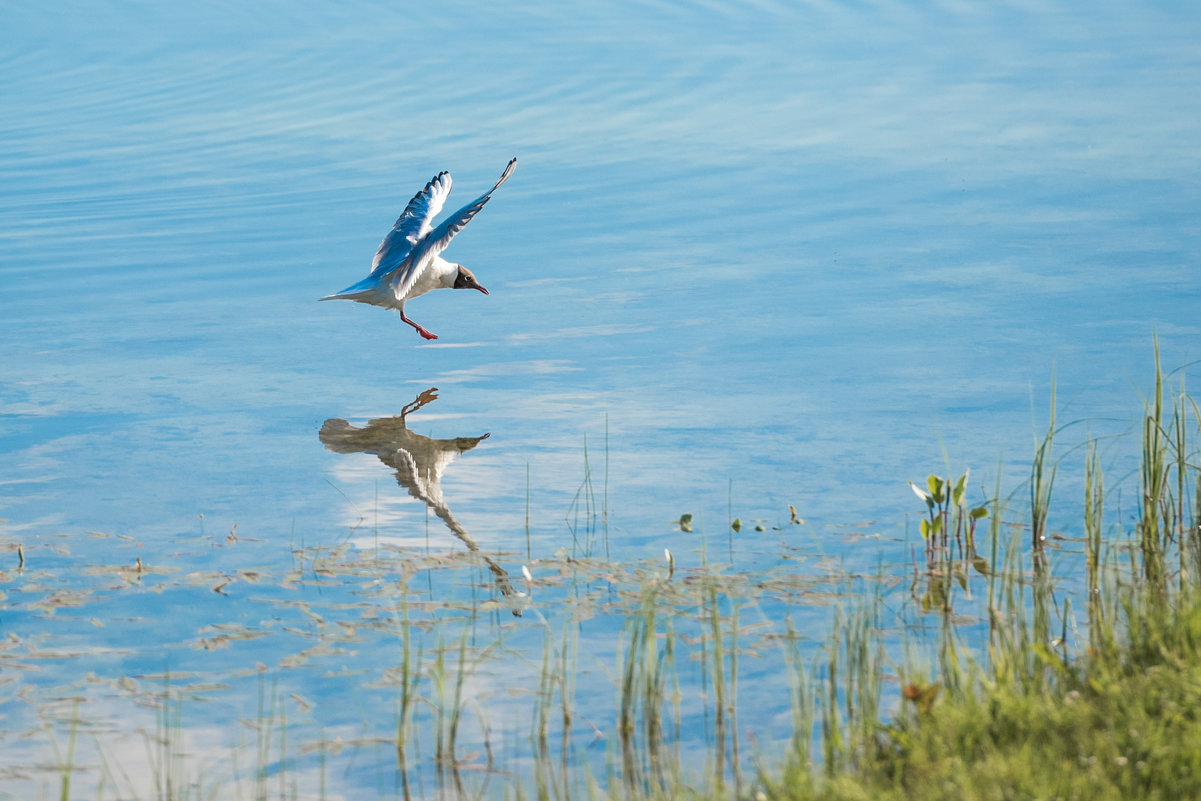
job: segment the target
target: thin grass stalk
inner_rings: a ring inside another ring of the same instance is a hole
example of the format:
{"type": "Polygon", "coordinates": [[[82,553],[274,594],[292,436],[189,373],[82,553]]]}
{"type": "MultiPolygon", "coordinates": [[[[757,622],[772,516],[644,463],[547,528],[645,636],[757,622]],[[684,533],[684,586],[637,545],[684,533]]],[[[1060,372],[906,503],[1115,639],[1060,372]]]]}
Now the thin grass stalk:
{"type": "Polygon", "coordinates": [[[1144,578],[1150,587],[1162,592],[1166,577],[1163,543],[1161,539],[1161,504],[1165,487],[1166,471],[1166,438],[1163,428],[1163,378],[1157,340],[1155,346],[1155,386],[1151,402],[1144,415],[1142,438],[1142,457],[1140,473],[1142,498],[1138,528],[1144,578]]]}
{"type": "Polygon", "coordinates": [[[592,485],[591,470],[588,453],[586,434],[584,440],[584,477],[569,506],[565,520],[573,540],[573,556],[590,556],[596,517],[595,495],[592,485]],[[584,535],[582,546],[580,540],[581,530],[584,535]],[[583,518],[583,528],[581,529],[581,514],[583,518]]]}
{"type": "MultiPolygon", "coordinates": [[[[675,647],[676,637],[672,619],[669,615],[664,622],[664,647],[662,662],[670,672],[671,694],[673,713],[672,721],[674,725],[671,738],[673,750],[669,756],[672,769],[672,786],[678,786],[680,781],[682,726],[682,697],[679,674],[675,667],[675,647]]],[[[660,683],[661,689],[666,690],[668,682],[665,677],[660,683]]]]}
{"type": "Polygon", "coordinates": [[[604,477],[602,503],[602,530],[606,561],[611,559],[609,547],[608,528],[608,513],[609,509],[608,504],[609,482],[609,424],[608,415],[606,412],[605,419],[605,432],[604,477]]]}
{"type": "Polygon", "coordinates": [[[288,763],[287,752],[287,712],[286,705],[282,703],[279,705],[280,711],[278,756],[279,794],[278,798],[282,800],[287,798],[287,767],[288,763]]]}
{"type": "Polygon", "coordinates": [[[440,636],[436,651],[436,655],[431,672],[431,677],[435,701],[434,706],[434,757],[437,773],[441,777],[446,755],[445,730],[446,684],[445,649],[440,636]]]}
{"type": "MultiPolygon", "coordinates": [[[[1028,641],[1028,628],[1024,584],[1021,580],[1021,532],[1015,528],[1001,557],[1002,567],[997,573],[1000,583],[997,593],[1000,599],[999,605],[991,611],[991,616],[996,622],[995,635],[989,649],[990,663],[993,677],[996,682],[1016,686],[1021,683],[1024,672],[1024,662],[1020,661],[1028,641]]],[[[998,514],[993,520],[999,520],[998,514]]]]}
{"type": "MultiPolygon", "coordinates": [[[[71,781],[74,769],[77,733],[80,722],[78,711],[79,703],[77,698],[73,704],[68,739],[67,752],[65,760],[58,758],[60,774],[60,801],[70,801],[70,793],[71,781]]],[[[51,739],[57,757],[57,745],[52,734],[51,739]]]]}
{"type": "Polygon", "coordinates": [[[996,628],[997,581],[1000,574],[999,553],[1002,512],[1003,514],[1001,484],[1002,464],[998,463],[995,487],[992,504],[993,508],[989,523],[990,548],[989,569],[987,579],[987,606],[991,644],[996,628]]]}
{"type": "Polygon", "coordinates": [[[548,628],[544,631],[543,648],[538,687],[535,697],[535,732],[533,737],[535,793],[539,801],[546,801],[551,798],[550,788],[556,784],[554,776],[554,767],[551,763],[549,747],[549,723],[551,706],[553,702],[554,682],[552,663],[552,637],[548,628]]]}
{"type": "Polygon", "coordinates": [[[666,669],[665,653],[660,650],[657,634],[657,628],[652,619],[648,621],[650,630],[646,638],[646,653],[644,658],[643,701],[643,725],[648,764],[648,775],[654,779],[656,788],[663,790],[668,786],[667,761],[664,754],[664,737],[662,721],[662,705],[664,698],[663,688],[665,683],[666,669]]]}
{"type": "Polygon", "coordinates": [[[1032,463],[1030,483],[1031,498],[1030,503],[1032,548],[1036,570],[1041,569],[1044,563],[1043,550],[1046,539],[1046,524],[1057,465],[1051,459],[1055,434],[1056,414],[1056,391],[1054,381],[1051,386],[1050,417],[1047,431],[1041,441],[1036,441],[1035,457],[1032,463]]]}
{"type": "Polygon", "coordinates": [[[841,644],[840,635],[843,629],[844,618],[841,609],[836,609],[834,625],[827,648],[828,652],[826,691],[822,698],[822,707],[821,712],[822,728],[823,764],[827,778],[832,778],[841,770],[844,745],[838,710],[838,661],[841,644]]]}
{"type": "Polygon", "coordinates": [[[869,743],[878,722],[880,681],[883,644],[878,634],[879,628],[878,612],[881,600],[878,591],[873,591],[862,607],[856,608],[842,627],[845,635],[841,640],[845,663],[843,686],[843,700],[845,715],[845,727],[850,742],[858,746],[869,743]]]}
{"type": "Polygon", "coordinates": [[[560,776],[561,776],[560,798],[570,798],[569,785],[569,757],[570,741],[573,719],[572,703],[574,699],[578,660],[578,631],[572,620],[568,619],[564,622],[559,675],[561,710],[560,776]]]}
{"type": "Polygon", "coordinates": [[[727,701],[727,688],[725,672],[725,658],[721,625],[719,594],[715,585],[711,583],[706,592],[708,604],[709,630],[708,634],[712,644],[708,664],[711,672],[714,702],[714,741],[716,745],[714,756],[714,776],[716,790],[720,795],[725,784],[726,705],[727,701]]]}
{"type": "MultiPolygon", "coordinates": [[[[1031,605],[1033,640],[1035,644],[1044,645],[1052,640],[1052,618],[1056,607],[1053,581],[1048,560],[1035,554],[1035,565],[1031,585],[1031,605]]],[[[1036,687],[1041,687],[1045,673],[1028,663],[1027,676],[1033,680],[1036,687]]],[[[1015,614],[1022,614],[1021,610],[1015,610],[1015,614]]]]}
{"type": "Polygon", "coordinates": [[[467,665],[467,650],[469,629],[465,627],[460,639],[452,709],[449,722],[448,743],[448,751],[447,755],[455,769],[456,779],[458,775],[457,766],[457,744],[459,728],[462,719],[463,701],[463,689],[467,677],[471,672],[467,665]]]}
{"type": "Polygon", "coordinates": [[[645,628],[641,617],[635,616],[628,627],[628,642],[623,660],[619,644],[618,657],[621,662],[619,670],[620,677],[618,733],[622,756],[623,776],[630,792],[638,792],[643,787],[643,778],[637,751],[638,674],[638,668],[644,648],[645,628]]]}
{"type": "Polygon", "coordinates": [[[956,637],[956,629],[949,617],[944,616],[940,630],[939,645],[939,663],[942,680],[942,684],[955,695],[960,695],[966,690],[966,679],[960,657],[960,649],[956,637]]]}
{"type": "Polygon", "coordinates": [[[786,621],[786,641],[788,645],[784,656],[790,679],[789,684],[793,730],[790,750],[799,760],[806,772],[812,768],[812,746],[814,715],[814,699],[811,686],[799,648],[799,633],[795,630],[790,617],[786,621]]]}
{"type": "Polygon", "coordinates": [[[406,588],[402,585],[401,589],[402,605],[399,623],[401,635],[402,656],[401,667],[400,709],[398,714],[396,740],[397,765],[401,780],[403,796],[407,801],[413,797],[409,781],[407,759],[410,738],[412,714],[417,696],[417,688],[420,676],[420,656],[415,669],[412,651],[412,628],[410,621],[406,588]]]}
{"type": "Polygon", "coordinates": [[[1185,553],[1186,525],[1185,506],[1188,495],[1186,491],[1187,471],[1187,430],[1186,409],[1182,379],[1179,394],[1173,398],[1173,448],[1176,483],[1174,518],[1170,527],[1171,535],[1176,542],[1179,591],[1184,592],[1187,586],[1189,569],[1185,553]]]}
{"type": "Polygon", "coordinates": [[[730,599],[731,610],[729,620],[730,637],[729,658],[729,711],[731,750],[731,762],[736,796],[742,796],[742,780],[738,714],[738,655],[739,611],[735,601],[730,599]]]}
{"type": "MultiPolygon", "coordinates": [[[[257,764],[255,770],[255,793],[256,801],[266,801],[268,794],[267,786],[275,716],[278,685],[278,676],[272,676],[270,694],[265,691],[264,680],[260,676],[259,687],[258,714],[256,726],[257,764]]],[[[168,798],[174,798],[169,793],[168,798]]]]}
{"type": "MultiPolygon", "coordinates": [[[[1193,501],[1188,523],[1188,534],[1187,539],[1189,544],[1190,562],[1192,567],[1194,580],[1201,579],[1201,528],[1198,524],[1201,517],[1201,469],[1193,467],[1194,478],[1193,501]]],[[[1193,419],[1201,430],[1201,409],[1190,396],[1188,400],[1193,412],[1193,419]]]]}
{"type": "Polygon", "coordinates": [[[1090,645],[1095,651],[1098,644],[1097,633],[1104,624],[1103,609],[1101,602],[1101,559],[1104,501],[1104,480],[1095,440],[1088,443],[1085,474],[1084,525],[1086,536],[1086,559],[1089,631],[1090,645]]]}

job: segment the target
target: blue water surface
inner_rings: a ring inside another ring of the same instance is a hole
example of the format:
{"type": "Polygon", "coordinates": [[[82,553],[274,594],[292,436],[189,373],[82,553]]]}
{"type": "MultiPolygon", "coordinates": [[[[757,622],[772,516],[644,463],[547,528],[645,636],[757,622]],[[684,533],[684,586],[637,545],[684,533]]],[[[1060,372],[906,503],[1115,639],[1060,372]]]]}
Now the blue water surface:
{"type": "MultiPolygon", "coordinates": [[[[0,531],[4,633],[65,651],[101,648],[89,670],[110,679],[154,673],[165,654],[215,620],[263,621],[246,596],[208,589],[237,570],[262,569],[278,587],[302,548],[403,546],[462,551],[464,542],[372,452],[337,453],[321,443],[322,423],[392,418],[430,386],[440,397],[407,419],[411,431],[436,439],[488,436],[440,475],[440,498],[477,545],[508,572],[558,553],[640,563],[671,549],[682,568],[717,559],[742,570],[777,569],[788,549],[832,556],[852,571],[907,561],[920,506],[905,481],[973,468],[973,497],[1021,492],[1034,439],[1046,429],[1054,385],[1064,451],[1095,435],[1114,483],[1129,475],[1157,337],[1167,371],[1200,360],[1201,15],[1191,4],[616,2],[584,8],[546,2],[522,5],[71,3],[71,9],[4,3],[0,124],[0,531]],[[366,275],[376,246],[412,194],[441,169],[454,174],[453,209],[488,188],[514,155],[518,170],[445,254],[471,268],[492,294],[437,292],[413,302],[407,312],[441,337],[426,344],[391,311],[316,300],[366,275]],[[146,579],[124,609],[89,600],[78,620],[136,619],[136,625],[64,625],[57,644],[32,604],[56,587],[83,587],[88,565],[128,570],[136,558],[173,568],[161,598],[146,579]],[[873,539],[829,536],[863,523],[873,539]],[[675,525],[682,513],[695,515],[691,534],[675,525]],[[18,545],[30,566],[15,573],[18,545]],[[806,524],[789,525],[791,503],[806,524]]],[[[60,688],[81,672],[78,658],[15,674],[1,688],[10,732],[47,717],[18,696],[23,687],[60,688]]],[[[274,665],[297,648],[274,636],[236,651],[237,670],[274,665]]],[[[1072,528],[1083,458],[1064,457],[1057,526],[1072,528]]],[[[457,591],[489,598],[490,572],[479,567],[457,591]]],[[[359,651],[356,667],[376,676],[388,659],[359,651]]],[[[197,749],[230,739],[196,722],[197,749]]],[[[14,746],[10,766],[42,759],[14,746]]],[[[595,624],[599,643],[612,640],[613,621],[595,624]]],[[[315,679],[302,692],[337,694],[315,679]]],[[[497,610],[493,626],[521,626],[497,610]]],[[[195,663],[206,677],[228,667],[195,663]]]]}

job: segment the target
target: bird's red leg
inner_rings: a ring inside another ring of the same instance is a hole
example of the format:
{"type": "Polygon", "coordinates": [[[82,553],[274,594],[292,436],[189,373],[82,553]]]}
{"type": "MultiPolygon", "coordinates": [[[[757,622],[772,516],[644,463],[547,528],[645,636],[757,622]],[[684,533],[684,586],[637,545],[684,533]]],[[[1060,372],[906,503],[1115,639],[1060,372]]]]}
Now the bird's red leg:
{"type": "Polygon", "coordinates": [[[437,336],[420,325],[406,317],[402,309],[400,311],[400,316],[402,321],[414,327],[419,335],[428,340],[433,340],[438,338],[437,336]]]}

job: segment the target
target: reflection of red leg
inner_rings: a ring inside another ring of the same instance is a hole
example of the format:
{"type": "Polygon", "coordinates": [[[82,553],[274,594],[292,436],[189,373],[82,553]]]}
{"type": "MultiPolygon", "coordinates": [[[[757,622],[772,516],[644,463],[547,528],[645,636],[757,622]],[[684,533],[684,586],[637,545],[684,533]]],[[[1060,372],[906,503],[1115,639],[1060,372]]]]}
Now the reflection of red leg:
{"type": "Polygon", "coordinates": [[[431,387],[421,393],[410,403],[403,407],[400,416],[403,421],[407,415],[414,412],[438,398],[437,393],[438,391],[436,387],[431,387]]]}
{"type": "Polygon", "coordinates": [[[438,338],[437,336],[420,325],[406,317],[402,309],[400,315],[402,321],[412,326],[416,329],[417,333],[427,340],[433,340],[438,338]]]}

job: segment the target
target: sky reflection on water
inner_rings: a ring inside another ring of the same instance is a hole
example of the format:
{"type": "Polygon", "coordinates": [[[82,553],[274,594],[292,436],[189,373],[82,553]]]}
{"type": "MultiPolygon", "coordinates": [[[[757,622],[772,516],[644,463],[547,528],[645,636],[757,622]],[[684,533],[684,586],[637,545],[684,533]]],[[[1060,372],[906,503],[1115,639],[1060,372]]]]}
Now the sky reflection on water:
{"type": "MultiPolygon", "coordinates": [[[[194,570],[232,571],[248,562],[279,574],[297,546],[362,545],[367,524],[376,538],[425,538],[428,505],[410,498],[375,459],[327,451],[317,433],[334,417],[358,428],[395,415],[426,387],[440,387],[438,406],[422,410],[413,434],[489,433],[441,482],[457,523],[509,572],[570,546],[581,490],[592,491],[610,555],[632,563],[658,559],[667,546],[685,566],[719,550],[742,571],[779,567],[782,547],[828,552],[852,570],[905,561],[905,516],[919,513],[905,480],[971,467],[977,496],[990,492],[999,468],[1005,490],[1020,493],[1033,435],[1044,430],[1052,380],[1075,443],[1099,435],[1109,476],[1126,477],[1136,448],[1131,433],[1150,381],[1153,334],[1169,370],[1199,359],[1199,263],[1201,14],[1185,3],[1149,7],[881,2],[867,5],[628,3],[588,10],[556,6],[396,8],[361,2],[318,8],[82,3],[71,14],[7,4],[0,144],[0,545],[43,556],[65,539],[61,571],[169,554],[194,570]],[[315,300],[363,275],[380,236],[415,190],[443,168],[463,187],[485,186],[514,154],[522,168],[453,244],[492,296],[421,298],[421,319],[443,338],[424,345],[391,312],[315,300]],[[762,540],[726,536],[730,515],[782,527],[762,540]],[[868,520],[872,541],[824,536],[868,520]],[[693,536],[672,526],[684,511],[697,516],[693,536]],[[241,549],[216,547],[235,526],[241,549]],[[793,503],[809,526],[786,526],[793,503]]],[[[8,573],[6,630],[25,639],[39,628],[8,573]]],[[[1059,526],[1071,526],[1083,458],[1063,461],[1059,526]]],[[[122,613],[145,620],[137,637],[170,639],[140,599],[122,613]]],[[[237,603],[208,590],[198,616],[242,615],[237,603]]],[[[281,655],[269,637],[239,656],[275,664],[281,655]]],[[[24,720],[14,683],[5,684],[4,714],[24,720]]],[[[59,635],[85,648],[94,625],[59,635]]],[[[121,674],[122,666],[96,656],[95,672],[121,674]]],[[[48,669],[44,688],[67,678],[48,669]]]]}

